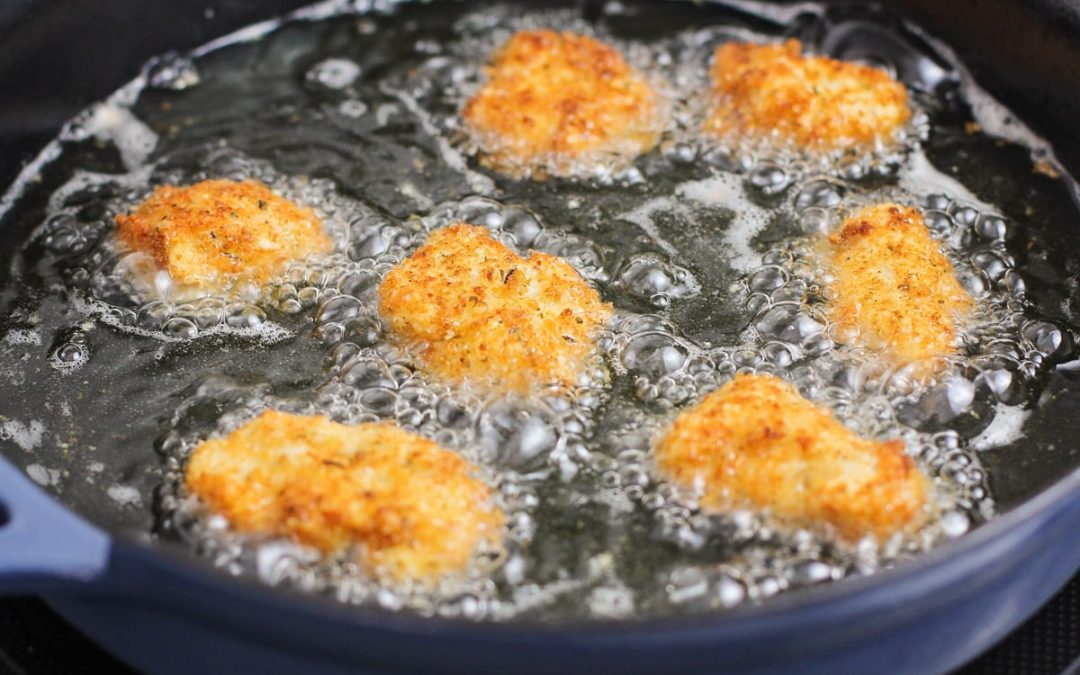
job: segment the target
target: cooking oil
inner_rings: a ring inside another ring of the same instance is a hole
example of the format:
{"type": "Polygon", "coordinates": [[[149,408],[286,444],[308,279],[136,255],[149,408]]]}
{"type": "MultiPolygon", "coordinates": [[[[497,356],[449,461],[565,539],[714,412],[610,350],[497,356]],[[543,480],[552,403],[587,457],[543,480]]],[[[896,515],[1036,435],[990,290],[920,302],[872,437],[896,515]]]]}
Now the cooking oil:
{"type": "MultiPolygon", "coordinates": [[[[99,522],[201,556],[226,571],[358,604],[480,620],[597,618],[614,619],[729,609],[792,590],[877,572],[976,528],[998,511],[981,454],[1025,439],[1024,424],[1053,365],[1074,358],[1070,305],[1048,314],[1017,257],[1032,224],[999,208],[934,158],[966,136],[945,95],[961,80],[984,120],[1008,118],[945,54],[899,31],[881,42],[882,25],[804,2],[791,11],[754,3],[667,6],[612,1],[593,6],[330,2],[240,32],[194,51],[154,58],[138,79],[71,121],[0,203],[6,227],[23,227],[28,237],[15,256],[0,345],[3,399],[14,401],[0,431],[32,478],[99,522]],[[437,441],[479,465],[507,515],[506,552],[434,587],[378,584],[348,557],[325,557],[285,540],[235,533],[181,486],[186,457],[201,440],[229,432],[267,408],[326,415],[346,424],[387,420],[437,441]],[[899,438],[932,483],[933,520],[916,534],[842,544],[821,530],[776,521],[765,509],[716,513],[700,508],[695,491],[669,482],[652,466],[652,445],[675,414],[742,372],[778,374],[864,437],[899,438]],[[580,381],[522,397],[443,383],[420,368],[411,346],[394,341],[376,311],[379,282],[435,229],[461,220],[483,226],[520,254],[541,250],[566,259],[616,308],[580,381]],[[482,83],[485,59],[514,32],[530,28],[573,30],[613,43],[665,98],[666,131],[658,149],[636,160],[584,155],[565,179],[516,180],[483,168],[477,144],[460,124],[460,109],[482,83]],[[915,115],[896,137],[861,156],[808,157],[788,147],[701,139],[710,54],[727,39],[767,41],[800,36],[810,49],[885,66],[912,87],[915,115]],[[976,306],[956,353],[930,382],[860,346],[853,328],[829,320],[828,271],[819,240],[858,208],[885,200],[918,207],[976,306]],[[320,215],[335,246],[331,254],[295,263],[267,287],[238,284],[213,292],[179,287],[145,255],[125,250],[114,240],[114,220],[163,184],[188,184],[208,178],[254,179],[320,215]]],[[[1063,287],[1065,272],[1059,270],[1034,285],[1063,287]]],[[[973,153],[1005,152],[983,143],[973,153]]]]}

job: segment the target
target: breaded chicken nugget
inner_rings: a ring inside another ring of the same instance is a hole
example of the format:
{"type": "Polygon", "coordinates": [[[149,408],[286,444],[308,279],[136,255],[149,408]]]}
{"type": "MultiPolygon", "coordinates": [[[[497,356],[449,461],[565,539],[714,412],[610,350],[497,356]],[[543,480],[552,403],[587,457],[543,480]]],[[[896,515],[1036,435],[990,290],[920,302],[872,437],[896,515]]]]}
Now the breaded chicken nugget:
{"type": "Polygon", "coordinates": [[[873,145],[876,141],[887,141],[911,116],[905,86],[880,69],[824,57],[802,57],[800,41],[789,40],[781,44],[726,43],[716,50],[712,71],[713,89],[713,111],[704,126],[705,132],[724,137],[745,136],[760,138],[772,137],[807,150],[827,151],[873,145]]]}
{"type": "Polygon", "coordinates": [[[629,66],[617,50],[593,38],[566,32],[560,34],[550,30],[520,31],[494,53],[483,88],[465,105],[463,118],[484,154],[484,161],[495,169],[517,176],[528,175],[538,168],[538,174],[571,175],[575,159],[590,162],[605,156],[628,161],[656,146],[664,117],[661,98],[643,77],[629,66]]]}
{"type": "Polygon", "coordinates": [[[902,441],[873,441],[859,438],[825,410],[804,399],[794,387],[773,376],[739,374],[734,380],[678,416],[656,446],[656,462],[661,471],[678,483],[701,492],[704,506],[721,510],[750,506],[769,508],[778,517],[808,524],[829,523],[844,539],[853,540],[869,533],[881,537],[918,527],[925,518],[928,481],[906,454],[902,441]]]}
{"type": "Polygon", "coordinates": [[[160,186],[130,214],[116,216],[118,238],[129,248],[147,253],[178,283],[196,287],[220,287],[235,278],[263,283],[282,271],[288,261],[331,250],[331,242],[313,211],[299,206],[277,195],[264,185],[255,181],[207,180],[185,187],[160,186]]]}
{"type": "Polygon", "coordinates": [[[901,363],[928,363],[935,358],[953,354],[956,350],[958,324],[970,311],[973,301],[955,278],[952,266],[928,231],[921,214],[915,209],[894,204],[883,204],[865,208],[845,220],[840,229],[829,237],[832,283],[831,317],[835,322],[857,325],[864,342],[870,347],[884,349],[901,363]]]}
{"type": "Polygon", "coordinates": [[[468,461],[426,439],[386,423],[345,426],[321,416],[306,416],[268,411],[223,438],[205,441],[195,448],[186,468],[186,487],[240,532],[282,535],[331,554],[355,544],[357,558],[374,575],[397,580],[411,579],[425,581],[465,569],[484,541],[496,547],[501,538],[504,514],[492,502],[491,490],[473,475],[468,461]]]}
{"type": "Polygon", "coordinates": [[[421,357],[429,369],[453,381],[473,381],[499,389],[524,392],[537,385],[555,383],[570,385],[577,381],[589,354],[594,350],[593,335],[609,319],[611,308],[568,263],[554,256],[534,251],[524,259],[492,237],[485,228],[457,223],[433,233],[419,250],[388,273],[379,289],[380,312],[393,332],[408,342],[420,343],[421,357]]]}

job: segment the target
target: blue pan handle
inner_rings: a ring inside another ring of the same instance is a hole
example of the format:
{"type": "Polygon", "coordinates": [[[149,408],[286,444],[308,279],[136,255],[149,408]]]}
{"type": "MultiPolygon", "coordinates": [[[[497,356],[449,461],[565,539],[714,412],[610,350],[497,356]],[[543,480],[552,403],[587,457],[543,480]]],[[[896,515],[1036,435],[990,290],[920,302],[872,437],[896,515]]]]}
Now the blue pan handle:
{"type": "Polygon", "coordinates": [[[25,473],[0,456],[0,594],[39,593],[83,587],[101,577],[107,569],[111,544],[109,536],[69,511],[31,482],[25,473]]]}

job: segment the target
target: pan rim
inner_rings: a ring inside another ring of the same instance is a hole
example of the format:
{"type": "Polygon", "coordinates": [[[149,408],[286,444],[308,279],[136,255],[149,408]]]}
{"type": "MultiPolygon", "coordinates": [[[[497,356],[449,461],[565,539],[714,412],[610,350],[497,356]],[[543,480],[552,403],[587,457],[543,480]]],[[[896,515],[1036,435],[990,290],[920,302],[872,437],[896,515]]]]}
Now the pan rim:
{"type": "MultiPolygon", "coordinates": [[[[273,587],[254,579],[230,576],[211,564],[145,539],[102,531],[113,543],[113,560],[127,553],[153,565],[167,564],[190,581],[213,591],[263,605],[268,610],[292,613],[318,619],[395,632],[488,639],[500,637],[514,639],[573,637],[575,641],[600,639],[639,640],[645,637],[684,636],[704,631],[711,636],[726,630],[733,632],[756,625],[775,625],[778,619],[814,613],[862,613],[906,594],[925,596],[936,593],[942,603],[950,596],[941,592],[952,578],[963,576],[964,570],[982,568],[985,563],[979,551],[992,552],[995,546],[1005,546],[1010,534],[1023,537],[1022,526],[1040,529],[1055,515],[1080,499],[1080,466],[1032,497],[967,534],[892,567],[875,573],[781,594],[756,605],[745,604],[729,610],[716,610],[650,618],[547,621],[526,618],[497,621],[429,616],[371,606],[348,605],[328,597],[273,587]],[[920,583],[934,577],[937,583],[920,583]]],[[[1002,565],[1001,573],[1011,569],[1002,565]]],[[[76,518],[83,517],[68,509],[76,518]]]]}

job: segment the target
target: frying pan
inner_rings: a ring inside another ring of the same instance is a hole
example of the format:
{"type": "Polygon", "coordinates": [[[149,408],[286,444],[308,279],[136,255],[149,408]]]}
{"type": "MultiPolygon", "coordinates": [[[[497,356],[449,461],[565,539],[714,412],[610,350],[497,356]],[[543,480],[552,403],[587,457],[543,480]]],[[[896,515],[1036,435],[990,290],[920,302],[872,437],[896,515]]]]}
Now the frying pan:
{"type": "MultiPolygon", "coordinates": [[[[617,623],[548,624],[524,622],[485,624],[418,617],[346,606],[221,575],[208,566],[105,523],[91,523],[35,486],[17,464],[0,457],[0,593],[37,593],[94,640],[138,668],[155,673],[228,672],[384,673],[389,672],[737,672],[938,673],[958,667],[1012,630],[1057,591],[1080,567],[1080,448],[1073,421],[1080,412],[1080,375],[1064,363],[1048,376],[1041,406],[1031,414],[1026,438],[985,458],[1002,516],[910,562],[874,575],[794,593],[725,613],[617,623]]],[[[130,79],[149,56],[172,49],[184,49],[299,5],[295,0],[183,2],[9,0],[0,6],[0,184],[7,184],[68,117],[130,79]]],[[[1080,138],[1073,130],[1080,108],[1080,6],[1062,1],[990,0],[943,3],[926,0],[899,0],[887,4],[953,46],[980,81],[1052,143],[1064,168],[1080,169],[1080,138]]],[[[1080,226],[1070,218],[1072,195],[1063,187],[1057,204],[1048,205],[1038,227],[1055,266],[1080,256],[1080,226]]],[[[0,251],[11,252],[26,235],[25,223],[0,227],[0,251]]],[[[11,302],[10,269],[0,269],[0,303],[11,302]]],[[[41,448],[43,458],[60,449],[41,448]]]]}

